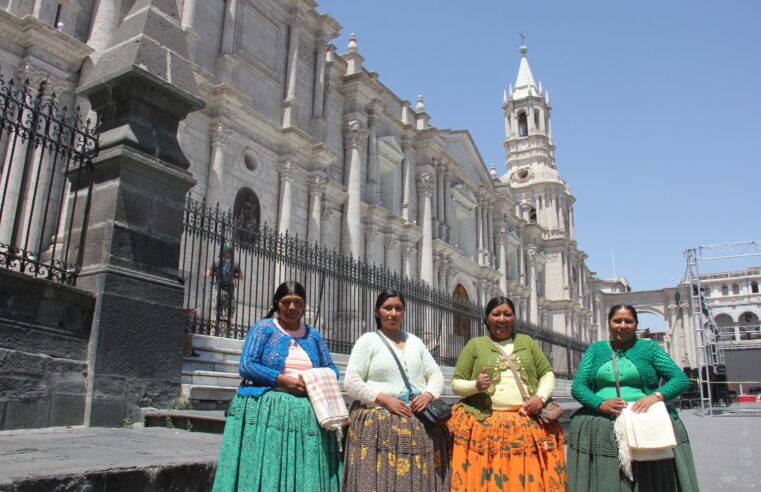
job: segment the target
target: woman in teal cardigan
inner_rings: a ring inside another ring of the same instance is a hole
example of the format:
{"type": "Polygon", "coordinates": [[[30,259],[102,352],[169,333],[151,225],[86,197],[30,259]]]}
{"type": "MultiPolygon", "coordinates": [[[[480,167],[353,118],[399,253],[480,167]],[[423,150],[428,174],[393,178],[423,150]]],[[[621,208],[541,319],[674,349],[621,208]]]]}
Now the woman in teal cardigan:
{"type": "Polygon", "coordinates": [[[673,407],[667,403],[677,441],[673,459],[634,463],[634,481],[629,480],[619,467],[617,443],[614,432],[614,420],[629,402],[633,412],[645,411],[656,402],[673,400],[689,388],[689,379],[657,343],[636,337],[637,311],[630,305],[616,305],[608,312],[609,341],[594,342],[583,356],[572,385],[572,395],[584,407],[573,415],[568,438],[568,491],[638,491],[698,491],[698,486],[694,463],[686,430],[673,407]],[[612,359],[614,350],[617,358],[621,397],[617,397],[612,359]]]}

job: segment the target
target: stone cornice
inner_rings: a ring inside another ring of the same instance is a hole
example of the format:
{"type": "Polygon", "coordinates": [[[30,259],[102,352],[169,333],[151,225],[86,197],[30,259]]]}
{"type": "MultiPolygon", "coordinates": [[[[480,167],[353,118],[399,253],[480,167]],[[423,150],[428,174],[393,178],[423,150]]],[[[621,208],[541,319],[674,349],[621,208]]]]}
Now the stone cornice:
{"type": "Polygon", "coordinates": [[[37,18],[32,16],[27,16],[20,18],[0,9],[0,38],[25,48],[33,47],[51,54],[65,62],[70,70],[74,71],[78,70],[84,59],[94,51],[91,47],[51,26],[37,18]]]}

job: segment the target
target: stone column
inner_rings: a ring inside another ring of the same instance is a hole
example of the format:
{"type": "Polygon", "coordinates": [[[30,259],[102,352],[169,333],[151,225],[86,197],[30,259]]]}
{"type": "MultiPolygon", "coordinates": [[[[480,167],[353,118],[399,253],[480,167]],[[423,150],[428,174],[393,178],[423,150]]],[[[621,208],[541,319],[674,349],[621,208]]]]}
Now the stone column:
{"type": "Polygon", "coordinates": [[[483,231],[482,210],[482,203],[479,199],[475,212],[476,216],[476,224],[477,244],[476,242],[478,263],[480,265],[484,264],[483,263],[483,231]]]}
{"type": "Polygon", "coordinates": [[[481,214],[481,247],[483,251],[483,260],[482,265],[488,265],[489,261],[488,234],[488,221],[487,214],[488,202],[483,201],[480,208],[481,214]]]}
{"type": "Polygon", "coordinates": [[[367,161],[368,163],[367,172],[366,193],[365,202],[371,205],[375,205],[379,203],[378,186],[378,175],[377,152],[376,132],[377,130],[375,117],[371,116],[368,120],[367,138],[368,154],[367,161]]]}
{"type": "Polygon", "coordinates": [[[344,131],[345,164],[344,181],[347,191],[347,199],[343,209],[343,216],[342,245],[344,254],[352,256],[356,259],[361,258],[364,250],[362,232],[361,209],[362,204],[361,195],[361,168],[362,164],[361,151],[365,132],[357,120],[350,121],[344,131]]]}
{"type": "Polygon", "coordinates": [[[283,107],[283,127],[288,127],[295,126],[297,119],[298,104],[296,97],[296,89],[298,77],[298,62],[299,54],[300,28],[303,22],[300,13],[297,12],[289,17],[289,42],[288,47],[287,70],[286,92],[283,107]]]}
{"type": "MultiPolygon", "coordinates": [[[[203,107],[194,79],[182,30],[171,2],[136,2],[113,36],[114,40],[130,39],[129,43],[118,42],[106,48],[88,75],[80,80],[79,94],[89,99],[93,110],[102,118],[101,149],[93,164],[92,210],[87,229],[87,242],[77,287],[94,292],[97,299],[89,338],[85,426],[117,426],[124,417],[137,418],[140,406],[165,407],[180,394],[183,339],[187,318],[183,304],[183,287],[177,282],[183,217],[186,193],[195,183],[177,139],[178,124],[188,113],[203,107]],[[162,18],[162,45],[140,30],[151,26],[139,22],[147,9],[149,18],[162,18]],[[160,59],[168,62],[147,67],[140,63],[146,59],[160,59]]],[[[81,190],[89,183],[71,175],[73,190],[81,190]]]]}
{"type": "Polygon", "coordinates": [[[400,247],[401,263],[401,275],[409,279],[413,279],[411,258],[414,253],[414,248],[410,244],[403,240],[400,247]]]}
{"type": "Polygon", "coordinates": [[[681,303],[680,307],[682,311],[682,325],[685,341],[685,363],[688,367],[697,368],[698,356],[696,352],[696,342],[694,329],[691,325],[689,303],[681,303]]]}
{"type": "Polygon", "coordinates": [[[237,13],[238,0],[226,0],[226,4],[224,13],[223,24],[222,42],[221,44],[220,53],[232,53],[234,50],[235,28],[237,13]]]}
{"type": "Polygon", "coordinates": [[[668,304],[667,308],[668,314],[668,332],[670,335],[669,354],[676,363],[681,367],[685,367],[685,343],[686,343],[683,331],[680,332],[677,328],[677,324],[678,304],[668,304]]]}
{"type": "Polygon", "coordinates": [[[508,276],[507,253],[506,248],[507,238],[505,233],[499,233],[496,237],[496,242],[500,275],[499,286],[503,294],[507,295],[507,282],[508,276]]]}
{"type": "Polygon", "coordinates": [[[90,26],[90,34],[86,43],[96,51],[90,55],[91,60],[95,63],[103,50],[107,48],[110,42],[112,36],[119,26],[121,14],[121,0],[97,0],[93,9],[90,26]]]}
{"type": "Polygon", "coordinates": [[[339,211],[327,205],[322,210],[322,224],[320,228],[320,244],[326,247],[336,249],[340,248],[340,237],[334,233],[339,229],[340,225],[339,211]]]}
{"type": "Polygon", "coordinates": [[[453,219],[452,219],[454,211],[452,208],[452,192],[451,188],[452,184],[452,173],[445,171],[444,174],[444,212],[445,234],[444,238],[448,242],[452,242],[452,233],[453,219]]]}
{"type": "Polygon", "coordinates": [[[412,163],[412,158],[410,154],[411,148],[411,144],[408,137],[402,137],[402,148],[404,156],[402,162],[402,196],[401,213],[402,217],[405,221],[410,222],[413,220],[410,209],[411,205],[411,191],[413,179],[414,166],[412,163]]]}
{"type": "Polygon", "coordinates": [[[323,118],[323,114],[325,89],[326,65],[326,57],[328,48],[326,39],[321,36],[316,39],[316,60],[314,78],[315,76],[313,99],[313,104],[312,117],[320,119],[323,118]]]}
{"type": "Polygon", "coordinates": [[[433,281],[432,242],[432,232],[433,227],[431,215],[431,200],[433,188],[433,176],[428,173],[421,173],[416,179],[419,204],[418,209],[418,223],[422,229],[423,234],[421,239],[419,260],[420,264],[420,280],[431,285],[433,281]]]}
{"type": "Polygon", "coordinates": [[[490,261],[489,263],[491,266],[495,266],[495,260],[494,239],[493,216],[493,204],[489,203],[487,210],[487,248],[490,254],[490,261]]]}
{"type": "Polygon", "coordinates": [[[445,239],[446,235],[445,228],[446,230],[446,209],[444,197],[445,193],[444,186],[444,167],[440,165],[437,168],[436,177],[437,175],[437,194],[436,192],[437,199],[437,228],[436,237],[438,238],[445,239]]]}
{"type": "Polygon", "coordinates": [[[384,248],[382,242],[383,234],[379,227],[375,225],[365,227],[365,245],[366,249],[365,254],[365,260],[370,265],[374,265],[381,268],[384,266],[384,248]]]}
{"type": "MultiPolygon", "coordinates": [[[[207,180],[206,201],[209,205],[213,206],[220,203],[223,197],[224,185],[224,176],[225,164],[224,153],[227,142],[231,134],[230,130],[226,128],[222,122],[220,122],[212,125],[209,131],[211,146],[211,155],[207,180]]],[[[226,203],[222,205],[230,205],[226,203]]]]}
{"type": "Polygon", "coordinates": [[[322,198],[327,186],[327,179],[324,173],[315,173],[309,176],[309,202],[307,240],[311,243],[319,243],[321,239],[322,198]]]}
{"type": "Polygon", "coordinates": [[[401,274],[402,272],[400,261],[399,242],[396,238],[387,236],[384,241],[385,266],[389,271],[401,274]]]}
{"type": "Polygon", "coordinates": [[[569,231],[568,232],[569,236],[568,236],[571,240],[575,240],[574,219],[573,207],[569,207],[569,222],[568,227],[569,231]]]}
{"type": "Polygon", "coordinates": [[[296,172],[296,166],[289,155],[281,159],[279,166],[280,187],[279,198],[279,203],[278,232],[283,235],[291,229],[292,207],[292,182],[296,172]]]}
{"type": "Polygon", "coordinates": [[[199,36],[195,31],[192,26],[193,21],[196,17],[197,5],[198,0],[184,0],[182,15],[182,26],[186,36],[186,40],[188,44],[189,53],[191,62],[195,60],[196,47],[199,36]]]}
{"type": "Polygon", "coordinates": [[[536,267],[536,251],[534,247],[530,247],[526,250],[528,262],[528,270],[530,294],[529,319],[530,322],[535,323],[538,321],[538,303],[537,290],[536,267]]]}

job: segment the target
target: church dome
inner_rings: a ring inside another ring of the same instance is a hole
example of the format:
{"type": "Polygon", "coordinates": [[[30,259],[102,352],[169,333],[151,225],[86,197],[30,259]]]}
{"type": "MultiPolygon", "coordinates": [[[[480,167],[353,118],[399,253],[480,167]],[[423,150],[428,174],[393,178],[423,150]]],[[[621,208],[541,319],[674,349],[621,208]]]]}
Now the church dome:
{"type": "Polygon", "coordinates": [[[555,168],[543,165],[529,165],[511,168],[509,172],[502,177],[500,181],[508,183],[514,188],[521,188],[540,184],[553,183],[562,184],[567,190],[567,184],[555,168]]]}

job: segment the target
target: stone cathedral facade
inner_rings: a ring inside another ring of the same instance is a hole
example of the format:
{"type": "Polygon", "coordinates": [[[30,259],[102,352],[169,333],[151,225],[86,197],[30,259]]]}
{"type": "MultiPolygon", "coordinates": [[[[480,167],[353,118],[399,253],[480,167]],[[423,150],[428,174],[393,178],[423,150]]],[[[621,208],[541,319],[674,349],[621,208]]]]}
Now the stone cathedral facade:
{"type": "MultiPolygon", "coordinates": [[[[179,140],[196,182],[191,196],[250,216],[289,232],[426,282],[437,288],[482,304],[496,293],[507,293],[516,303],[519,317],[586,342],[597,338],[605,326],[600,300],[605,284],[588,269],[574,234],[574,196],[556,168],[549,96],[534,80],[524,45],[521,49],[517,79],[503,97],[507,174],[500,176],[486,166],[468,131],[433,128],[422,97],[410,102],[393,92],[363,58],[360,43],[353,34],[346,48],[331,44],[342,28],[331,15],[319,11],[315,0],[175,0],[177,20],[182,24],[194,75],[206,108],[191,114],[179,127],[179,140]]],[[[0,0],[0,63],[4,79],[47,80],[65,104],[87,104],[77,93],[78,81],[100,55],[125,17],[161,24],[162,18],[134,16],[150,0],[0,0]]],[[[147,59],[146,64],[168,62],[147,59]]]]}

